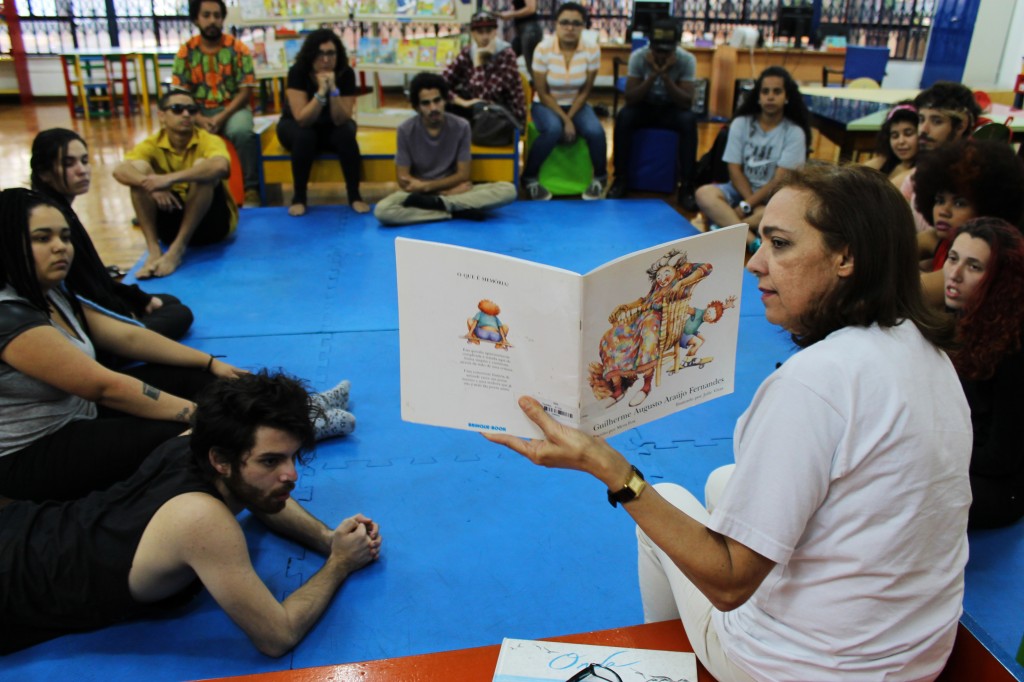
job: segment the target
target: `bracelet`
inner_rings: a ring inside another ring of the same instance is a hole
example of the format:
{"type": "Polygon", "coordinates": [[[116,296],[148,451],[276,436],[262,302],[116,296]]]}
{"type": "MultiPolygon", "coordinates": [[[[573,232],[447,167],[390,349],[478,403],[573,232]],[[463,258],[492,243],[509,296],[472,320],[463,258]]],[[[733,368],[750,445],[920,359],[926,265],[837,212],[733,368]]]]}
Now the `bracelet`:
{"type": "Polygon", "coordinates": [[[224,357],[226,356],[222,355],[216,355],[210,354],[208,362],[205,368],[205,372],[209,373],[211,370],[213,361],[217,358],[224,357]]]}
{"type": "Polygon", "coordinates": [[[336,87],[329,92],[330,97],[339,97],[340,95],[340,90],[336,87]]]}
{"type": "Polygon", "coordinates": [[[323,96],[318,91],[314,96],[317,101],[321,104],[326,104],[328,100],[327,97],[323,96]]]}

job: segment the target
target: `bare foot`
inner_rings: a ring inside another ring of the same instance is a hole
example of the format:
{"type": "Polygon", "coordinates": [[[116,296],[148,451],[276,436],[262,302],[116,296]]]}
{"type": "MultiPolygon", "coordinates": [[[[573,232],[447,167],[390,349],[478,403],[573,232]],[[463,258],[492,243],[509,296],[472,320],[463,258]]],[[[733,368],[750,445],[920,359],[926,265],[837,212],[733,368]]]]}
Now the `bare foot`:
{"type": "Polygon", "coordinates": [[[370,212],[370,205],[365,202],[366,201],[358,200],[351,203],[351,207],[356,213],[363,214],[370,212]]]}
{"type": "Polygon", "coordinates": [[[138,271],[135,275],[137,279],[147,279],[153,277],[155,268],[162,258],[162,254],[155,255],[151,254],[146,260],[142,267],[138,271]]]}
{"type": "Polygon", "coordinates": [[[291,204],[288,210],[288,214],[293,217],[300,217],[306,214],[306,208],[305,204],[295,203],[297,204],[291,204]]]}
{"type": "Polygon", "coordinates": [[[153,277],[164,277],[173,273],[180,266],[182,259],[182,254],[168,250],[154,265],[152,272],[153,277]]]}

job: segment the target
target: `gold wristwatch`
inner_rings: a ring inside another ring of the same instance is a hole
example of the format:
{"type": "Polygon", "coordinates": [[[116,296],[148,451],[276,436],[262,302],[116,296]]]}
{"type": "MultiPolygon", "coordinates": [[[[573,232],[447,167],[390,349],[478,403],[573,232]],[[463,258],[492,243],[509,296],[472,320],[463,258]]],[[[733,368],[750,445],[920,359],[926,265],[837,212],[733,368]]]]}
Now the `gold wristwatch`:
{"type": "Polygon", "coordinates": [[[617,491],[608,490],[607,495],[609,503],[615,508],[619,503],[624,504],[638,498],[647,485],[642,473],[634,466],[632,466],[632,472],[630,477],[621,489],[617,491]]]}

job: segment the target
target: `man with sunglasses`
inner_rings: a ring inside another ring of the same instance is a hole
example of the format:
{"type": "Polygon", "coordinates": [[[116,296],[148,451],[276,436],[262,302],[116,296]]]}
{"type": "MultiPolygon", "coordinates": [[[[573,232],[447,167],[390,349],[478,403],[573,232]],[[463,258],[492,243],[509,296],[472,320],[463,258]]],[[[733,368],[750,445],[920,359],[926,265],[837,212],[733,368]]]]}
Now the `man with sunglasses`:
{"type": "Polygon", "coordinates": [[[230,171],[230,157],[222,138],[195,125],[200,109],[190,94],[173,90],[160,98],[158,117],[162,128],[135,146],[114,169],[113,178],[131,189],[132,202],[147,245],[148,257],[136,275],[140,279],[170,275],[179,267],[188,247],[206,245],[221,241],[234,231],[238,218],[238,210],[227,184],[230,171]],[[161,241],[168,246],[165,253],[161,248],[161,241]]]}
{"type": "Polygon", "coordinates": [[[461,217],[476,220],[484,218],[483,210],[503,206],[516,200],[517,190],[511,182],[498,182],[473,184],[471,180],[471,135],[469,123],[463,118],[446,114],[445,106],[449,92],[448,84],[440,74],[425,72],[416,75],[410,83],[410,102],[418,114],[404,121],[397,129],[396,171],[399,190],[382,199],[373,213],[383,226],[399,226],[461,217]]]}
{"type": "Polygon", "coordinates": [[[615,179],[608,194],[609,198],[624,198],[627,192],[626,170],[628,166],[635,131],[645,128],[672,129],[679,134],[677,157],[682,179],[678,194],[678,203],[687,210],[694,211],[698,209],[694,195],[693,178],[697,147],[697,117],[691,109],[694,97],[695,57],[679,46],[680,32],[678,23],[672,19],[659,19],[652,23],[649,46],[634,51],[630,56],[625,91],[626,104],[616,117],[613,135],[615,179]]]}
{"type": "Polygon", "coordinates": [[[242,166],[246,206],[260,205],[258,168],[259,140],[253,129],[253,115],[250,107],[251,91],[257,85],[252,57],[248,48],[233,36],[223,31],[227,10],[224,0],[189,0],[189,18],[199,30],[199,34],[189,39],[178,51],[172,68],[172,89],[190,92],[200,106],[200,113],[195,117],[197,126],[215,134],[221,134],[228,138],[236,148],[242,166]]]}

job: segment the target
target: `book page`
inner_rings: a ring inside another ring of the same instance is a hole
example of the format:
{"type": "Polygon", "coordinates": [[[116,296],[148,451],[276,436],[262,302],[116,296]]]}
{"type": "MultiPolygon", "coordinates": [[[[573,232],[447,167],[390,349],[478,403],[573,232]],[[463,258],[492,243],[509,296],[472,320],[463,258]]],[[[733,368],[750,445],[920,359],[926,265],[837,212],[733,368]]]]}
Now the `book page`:
{"type": "Polygon", "coordinates": [[[581,423],[585,432],[606,437],[733,391],[745,247],[746,225],[738,225],[660,245],[616,260],[589,272],[584,278],[581,423]]]}
{"type": "Polygon", "coordinates": [[[399,238],[395,239],[398,280],[402,418],[407,421],[471,430],[503,432],[526,437],[538,437],[541,431],[518,408],[517,399],[525,393],[537,398],[562,424],[578,425],[578,385],[580,274],[498,254],[444,244],[399,238]]]}
{"type": "MultiPolygon", "coordinates": [[[[696,656],[692,653],[531,640],[504,638],[500,651],[493,682],[536,682],[555,681],[564,682],[593,663],[615,672],[623,681],[646,680],[681,682],[697,682],[696,656]]],[[[615,678],[599,668],[596,676],[585,678],[591,680],[615,678]]]]}

